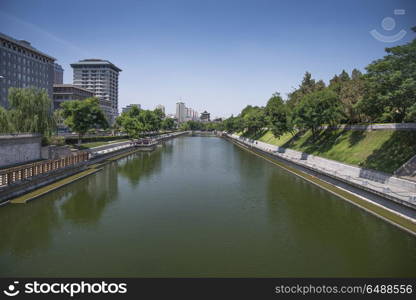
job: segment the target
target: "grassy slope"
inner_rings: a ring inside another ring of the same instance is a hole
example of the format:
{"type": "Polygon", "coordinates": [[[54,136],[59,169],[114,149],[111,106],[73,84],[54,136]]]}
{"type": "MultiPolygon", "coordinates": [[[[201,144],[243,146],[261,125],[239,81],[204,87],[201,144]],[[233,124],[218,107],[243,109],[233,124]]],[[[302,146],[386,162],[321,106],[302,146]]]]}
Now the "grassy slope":
{"type": "Polygon", "coordinates": [[[412,131],[393,131],[389,130],[377,131],[349,131],[337,130],[333,131],[327,130],[321,132],[318,138],[313,139],[310,131],[303,134],[298,134],[293,138],[289,133],[277,139],[268,131],[259,134],[253,138],[272,144],[305,152],[327,158],[363,167],[391,173],[416,154],[416,132],[412,131]]]}

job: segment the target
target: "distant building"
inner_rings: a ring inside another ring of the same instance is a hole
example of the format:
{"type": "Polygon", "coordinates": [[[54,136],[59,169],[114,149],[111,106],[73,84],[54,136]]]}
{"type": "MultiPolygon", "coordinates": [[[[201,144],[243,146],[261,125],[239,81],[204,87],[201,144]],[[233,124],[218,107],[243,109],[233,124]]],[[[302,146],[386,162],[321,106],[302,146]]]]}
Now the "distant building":
{"type": "Polygon", "coordinates": [[[190,108],[185,107],[185,113],[186,111],[185,116],[185,121],[189,121],[192,120],[192,109],[190,108]]]}
{"type": "Polygon", "coordinates": [[[130,104],[126,106],[127,107],[122,108],[122,112],[125,113],[127,113],[133,106],[137,106],[140,110],[141,109],[141,105],[139,104],[130,104]]]}
{"type": "Polygon", "coordinates": [[[77,100],[83,100],[94,96],[94,93],[86,89],[82,88],[69,84],[54,84],[53,87],[53,98],[54,108],[55,110],[60,108],[61,104],[66,101],[77,100]]]}
{"type": "Polygon", "coordinates": [[[203,111],[205,112],[201,113],[201,117],[200,118],[202,122],[209,122],[210,120],[210,113],[207,112],[207,111],[203,111]]]}
{"type": "Polygon", "coordinates": [[[119,74],[122,70],[107,60],[97,59],[84,59],[70,65],[73,69],[73,84],[80,87],[87,89],[93,92],[95,96],[102,100],[103,102],[112,104],[110,106],[101,106],[110,124],[112,124],[118,115],[118,78],[119,74]]]}
{"type": "Polygon", "coordinates": [[[8,100],[8,88],[13,87],[19,88],[32,87],[46,90],[52,100],[53,92],[54,68],[54,58],[32,47],[30,43],[24,40],[17,40],[4,34],[0,33],[0,106],[7,108],[9,107],[8,100]]]}
{"type": "Polygon", "coordinates": [[[181,123],[193,120],[195,121],[199,120],[198,113],[197,111],[191,108],[185,106],[185,103],[181,102],[177,102],[179,103],[176,103],[176,118],[179,124],[180,123],[181,123]]]}
{"type": "Polygon", "coordinates": [[[176,103],[176,118],[178,122],[178,123],[182,123],[186,121],[186,110],[185,103],[181,102],[177,102],[179,103],[176,103]]]}
{"type": "Polygon", "coordinates": [[[164,106],[160,104],[156,106],[156,109],[160,109],[165,115],[165,106],[164,106]]]}
{"type": "Polygon", "coordinates": [[[63,76],[64,70],[60,64],[54,63],[54,84],[63,84],[63,76]]]}

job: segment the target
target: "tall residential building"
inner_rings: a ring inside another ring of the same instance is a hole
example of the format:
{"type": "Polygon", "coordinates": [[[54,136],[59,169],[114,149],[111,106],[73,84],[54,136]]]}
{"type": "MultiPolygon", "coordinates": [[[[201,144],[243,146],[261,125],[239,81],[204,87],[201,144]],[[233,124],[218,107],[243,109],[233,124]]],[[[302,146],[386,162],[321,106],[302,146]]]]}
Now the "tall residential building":
{"type": "Polygon", "coordinates": [[[54,63],[54,84],[63,84],[63,76],[64,70],[60,64],[54,63]]]}
{"type": "Polygon", "coordinates": [[[164,114],[165,112],[165,106],[164,106],[160,104],[156,106],[155,109],[160,109],[164,114]]]}
{"type": "Polygon", "coordinates": [[[176,103],[176,118],[178,122],[178,123],[182,123],[186,121],[186,110],[185,103],[181,102],[177,102],[179,103],[176,103]]]}
{"type": "Polygon", "coordinates": [[[0,106],[8,108],[8,88],[13,87],[21,88],[28,87],[33,87],[46,90],[52,100],[54,73],[54,58],[42,52],[31,46],[29,42],[22,40],[17,40],[4,34],[0,33],[0,106]]]}
{"type": "Polygon", "coordinates": [[[73,84],[80,87],[87,89],[93,92],[95,96],[104,101],[109,101],[112,105],[109,107],[101,106],[109,122],[112,124],[118,115],[118,78],[119,74],[122,70],[107,60],[95,59],[84,59],[70,65],[73,69],[73,84]]]}
{"type": "Polygon", "coordinates": [[[122,108],[122,113],[127,113],[133,106],[137,106],[140,110],[141,109],[141,105],[139,104],[130,104],[126,106],[127,107],[122,108]]]}

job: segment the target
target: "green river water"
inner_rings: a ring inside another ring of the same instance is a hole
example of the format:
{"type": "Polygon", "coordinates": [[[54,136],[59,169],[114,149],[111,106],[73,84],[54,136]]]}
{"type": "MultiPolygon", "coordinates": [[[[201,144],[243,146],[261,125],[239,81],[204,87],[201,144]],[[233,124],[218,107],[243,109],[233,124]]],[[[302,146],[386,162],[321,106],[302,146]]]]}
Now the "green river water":
{"type": "Polygon", "coordinates": [[[373,276],[380,277],[416,276],[416,238],[314,185],[222,139],[213,137],[181,137],[169,141],[150,153],[137,153],[105,165],[103,170],[24,205],[7,205],[0,208],[0,276],[97,276],[120,277],[289,277],[373,276]]]}

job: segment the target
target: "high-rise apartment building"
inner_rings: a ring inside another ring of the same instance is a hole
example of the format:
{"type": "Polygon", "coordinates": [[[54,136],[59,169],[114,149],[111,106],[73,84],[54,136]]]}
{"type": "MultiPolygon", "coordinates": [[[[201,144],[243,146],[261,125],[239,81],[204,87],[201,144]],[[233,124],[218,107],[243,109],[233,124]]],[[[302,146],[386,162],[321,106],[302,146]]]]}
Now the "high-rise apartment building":
{"type": "Polygon", "coordinates": [[[71,64],[73,71],[73,84],[86,89],[92,91],[96,97],[103,100],[111,103],[110,107],[101,106],[109,122],[112,124],[118,115],[118,78],[119,74],[122,70],[107,60],[95,59],[87,59],[71,64]]]}
{"type": "Polygon", "coordinates": [[[0,106],[8,108],[8,89],[11,87],[23,88],[28,87],[33,87],[46,90],[52,100],[54,73],[54,58],[42,52],[31,46],[29,42],[22,40],[17,40],[4,34],[0,33],[0,106]]]}
{"type": "Polygon", "coordinates": [[[178,123],[181,123],[186,121],[186,108],[185,103],[181,102],[177,102],[179,103],[176,103],[176,116],[178,123]]]}
{"type": "Polygon", "coordinates": [[[63,76],[64,70],[60,64],[54,63],[54,84],[63,84],[63,76]]]}
{"type": "Polygon", "coordinates": [[[185,103],[181,102],[177,102],[179,103],[176,103],[176,118],[179,124],[180,123],[185,122],[193,120],[195,121],[199,120],[199,116],[197,111],[191,108],[185,106],[185,103]]]}

